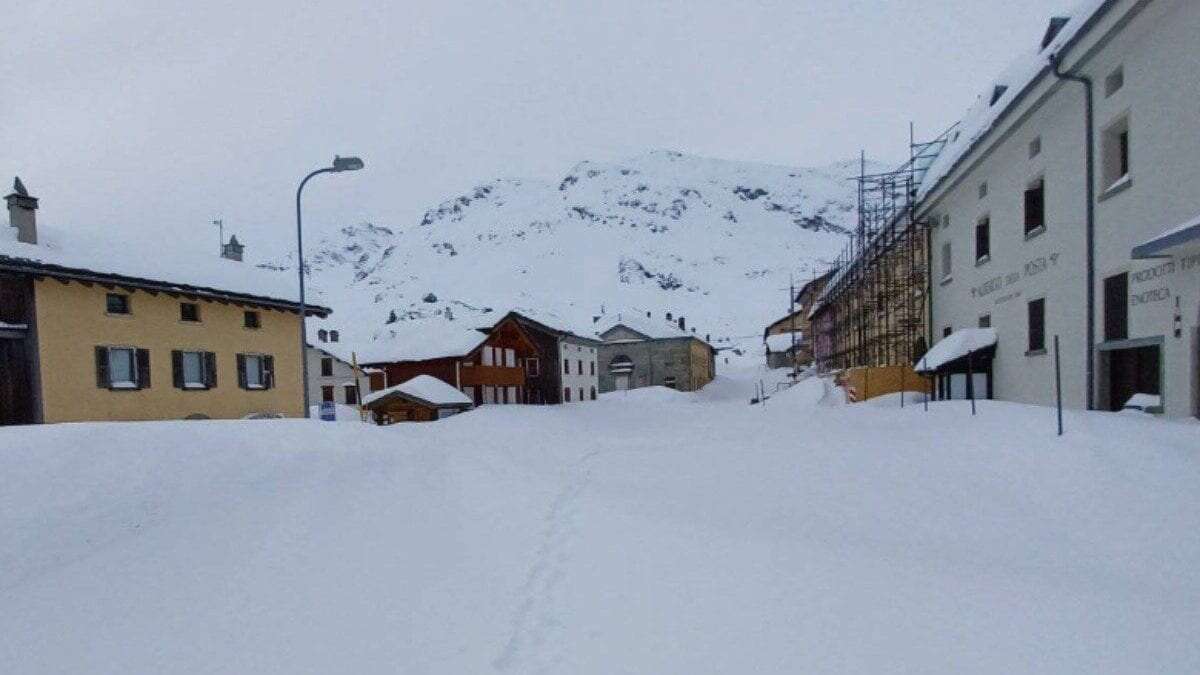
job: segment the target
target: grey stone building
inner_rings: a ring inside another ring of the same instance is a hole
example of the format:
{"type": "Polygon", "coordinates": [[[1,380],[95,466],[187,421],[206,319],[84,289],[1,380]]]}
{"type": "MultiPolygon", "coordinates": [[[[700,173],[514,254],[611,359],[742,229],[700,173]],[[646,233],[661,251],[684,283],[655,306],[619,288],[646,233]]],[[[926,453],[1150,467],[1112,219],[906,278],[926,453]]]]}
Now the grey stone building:
{"type": "Polygon", "coordinates": [[[598,334],[602,342],[598,354],[600,392],[607,392],[652,386],[665,386],[684,391],[696,391],[712,380],[715,374],[715,351],[712,346],[687,329],[685,319],[655,320],[647,313],[644,317],[640,314],[625,316],[619,315],[599,325],[598,334]]]}

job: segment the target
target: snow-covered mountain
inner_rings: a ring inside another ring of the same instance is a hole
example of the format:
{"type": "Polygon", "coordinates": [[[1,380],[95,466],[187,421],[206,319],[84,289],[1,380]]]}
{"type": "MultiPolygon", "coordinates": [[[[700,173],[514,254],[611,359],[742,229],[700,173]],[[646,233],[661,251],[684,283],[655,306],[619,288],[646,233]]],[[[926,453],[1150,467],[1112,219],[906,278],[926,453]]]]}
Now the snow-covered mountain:
{"type": "Polygon", "coordinates": [[[327,323],[355,343],[447,328],[485,325],[512,308],[585,333],[597,314],[633,311],[683,315],[700,333],[719,337],[752,335],[785,310],[790,273],[801,282],[813,276],[844,244],[855,219],[855,188],[847,177],[857,172],[857,162],[803,169],[702,158],[657,150],[620,163],[581,162],[557,182],[519,179],[494,179],[428,210],[420,221],[409,226],[350,225],[308,247],[313,296],[336,311],[327,323]]]}

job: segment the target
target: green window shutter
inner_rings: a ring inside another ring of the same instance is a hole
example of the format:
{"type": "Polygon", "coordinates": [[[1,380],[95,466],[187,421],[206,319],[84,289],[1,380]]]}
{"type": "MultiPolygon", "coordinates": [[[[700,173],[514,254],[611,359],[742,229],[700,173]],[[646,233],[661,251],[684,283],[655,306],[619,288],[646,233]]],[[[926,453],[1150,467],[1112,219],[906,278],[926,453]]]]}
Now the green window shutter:
{"type": "Polygon", "coordinates": [[[217,384],[217,366],[215,353],[211,352],[204,352],[205,376],[205,383],[208,388],[216,388],[217,384]]]}
{"type": "Polygon", "coordinates": [[[172,370],[173,386],[178,389],[184,389],[182,361],[182,352],[178,350],[172,350],[172,370]]]}
{"type": "Polygon", "coordinates": [[[108,348],[96,345],[95,350],[96,382],[98,388],[106,389],[110,387],[109,371],[108,364],[108,348]]]}
{"type": "Polygon", "coordinates": [[[246,358],[244,354],[237,354],[236,359],[238,379],[238,386],[243,389],[247,389],[246,364],[246,358]]]}
{"type": "Polygon", "coordinates": [[[264,387],[268,389],[274,388],[274,365],[273,356],[269,355],[264,355],[262,360],[264,387]]]}
{"type": "Polygon", "coordinates": [[[151,387],[151,381],[150,358],[148,349],[136,349],[137,385],[139,389],[147,389],[151,387]]]}

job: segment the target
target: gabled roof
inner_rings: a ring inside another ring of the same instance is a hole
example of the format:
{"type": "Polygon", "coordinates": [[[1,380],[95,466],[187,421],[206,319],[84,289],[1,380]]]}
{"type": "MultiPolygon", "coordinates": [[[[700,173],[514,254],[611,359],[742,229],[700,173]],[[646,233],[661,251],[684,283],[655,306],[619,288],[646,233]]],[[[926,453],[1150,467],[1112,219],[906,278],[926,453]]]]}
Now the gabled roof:
{"type": "Polygon", "coordinates": [[[365,345],[359,353],[359,365],[368,364],[397,363],[423,361],[445,358],[463,357],[471,353],[488,339],[488,334],[471,328],[456,326],[444,331],[429,330],[427,326],[420,326],[365,345]]]}
{"type": "Polygon", "coordinates": [[[494,328],[507,319],[512,318],[521,323],[527,324],[541,331],[555,336],[561,338],[571,338],[593,343],[600,342],[594,338],[587,337],[571,331],[565,328],[552,326],[542,321],[535,319],[528,314],[520,312],[516,310],[510,310],[499,318],[490,328],[494,328]]]}
{"type": "Polygon", "coordinates": [[[677,323],[663,319],[653,319],[639,312],[631,312],[604,316],[595,326],[597,335],[601,336],[618,327],[623,327],[647,339],[699,338],[693,333],[679,328],[677,323]]]}
{"type": "Polygon", "coordinates": [[[391,398],[398,397],[431,407],[453,406],[458,407],[470,407],[474,402],[461,391],[442,381],[429,375],[419,375],[403,383],[364,396],[362,400],[365,407],[374,403],[391,398]]]}
{"type": "MultiPolygon", "coordinates": [[[[217,255],[191,254],[171,250],[158,239],[151,241],[116,239],[108,240],[83,232],[65,233],[54,228],[38,225],[38,245],[17,242],[11,227],[0,227],[0,270],[69,280],[150,290],[295,311],[299,308],[297,283],[290,275],[223,258],[217,255]]],[[[324,316],[332,312],[329,308],[308,304],[305,309],[308,315],[324,316]]]]}

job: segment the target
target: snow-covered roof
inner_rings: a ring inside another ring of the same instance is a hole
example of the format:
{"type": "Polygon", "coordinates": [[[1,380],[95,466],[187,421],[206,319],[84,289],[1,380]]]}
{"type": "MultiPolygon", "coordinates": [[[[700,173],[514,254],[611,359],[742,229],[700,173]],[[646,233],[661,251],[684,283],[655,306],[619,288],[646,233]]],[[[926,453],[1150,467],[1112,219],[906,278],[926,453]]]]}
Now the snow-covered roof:
{"type": "Polygon", "coordinates": [[[360,364],[416,361],[465,356],[481,345],[489,335],[472,328],[454,326],[437,331],[433,325],[424,325],[419,329],[409,330],[363,345],[358,354],[360,364]]]}
{"type": "MultiPolygon", "coordinates": [[[[49,274],[104,277],[136,286],[142,283],[175,288],[183,293],[236,295],[284,304],[298,303],[297,280],[291,275],[220,257],[215,251],[207,254],[198,251],[173,249],[164,237],[148,237],[100,236],[85,230],[65,230],[38,224],[38,244],[27,244],[16,241],[16,228],[0,226],[0,265],[13,268],[37,267],[49,274]]],[[[315,307],[323,313],[325,308],[315,307]]]]}
{"type": "Polygon", "coordinates": [[[397,394],[416,399],[434,405],[469,405],[474,402],[464,393],[443,381],[429,375],[419,375],[403,383],[363,396],[363,405],[369,405],[374,402],[389,396],[397,394]]]}
{"type": "Polygon", "coordinates": [[[1131,254],[1132,258],[1139,259],[1158,257],[1168,255],[1170,250],[1189,244],[1200,248],[1200,213],[1185,222],[1141,243],[1133,248],[1131,254]]]}
{"type": "Polygon", "coordinates": [[[583,327],[564,318],[541,311],[526,309],[511,309],[502,312],[499,318],[491,325],[494,327],[511,316],[539,325],[544,329],[563,337],[572,338],[577,338],[581,340],[594,342],[598,340],[592,334],[592,329],[583,327]]]}
{"type": "Polygon", "coordinates": [[[1067,19],[1044,47],[1035,41],[1005,68],[1000,75],[993,79],[961,119],[936,158],[930,163],[918,190],[918,199],[922,199],[933,191],[971,150],[1022,97],[1027,89],[1050,73],[1049,58],[1071,44],[1089,22],[1110,0],[1083,0],[1063,17],[1067,19]]]}
{"type": "Polygon", "coordinates": [[[997,344],[997,334],[994,328],[968,328],[955,331],[942,339],[929,350],[918,360],[915,370],[919,372],[933,372],[953,361],[997,344]]]}
{"type": "Polygon", "coordinates": [[[794,345],[799,346],[802,339],[802,331],[795,331],[794,343],[792,333],[775,334],[767,336],[764,341],[768,351],[775,353],[790,351],[794,345]]]}
{"type": "Polygon", "coordinates": [[[602,335],[616,327],[621,326],[652,339],[663,339],[688,337],[700,339],[688,330],[680,329],[676,321],[668,321],[664,318],[657,319],[650,317],[646,317],[643,312],[632,312],[609,315],[601,318],[595,325],[595,331],[597,335],[602,335]]]}

